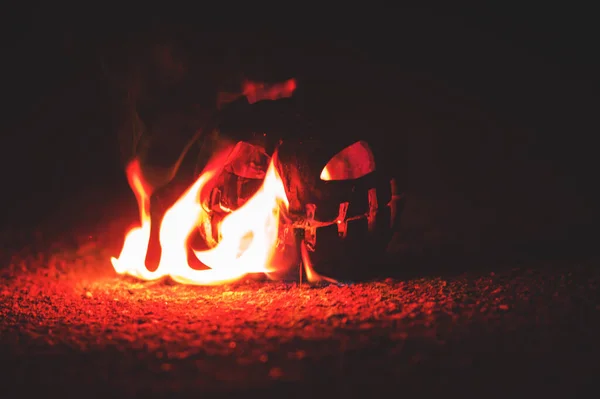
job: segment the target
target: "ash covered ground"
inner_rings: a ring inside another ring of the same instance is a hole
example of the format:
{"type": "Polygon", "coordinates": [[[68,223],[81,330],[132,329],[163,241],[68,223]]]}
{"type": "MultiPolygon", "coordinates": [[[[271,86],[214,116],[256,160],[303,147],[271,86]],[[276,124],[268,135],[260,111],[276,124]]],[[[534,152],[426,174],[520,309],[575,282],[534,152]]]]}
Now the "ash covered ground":
{"type": "Polygon", "coordinates": [[[4,366],[0,376],[3,398],[24,397],[35,393],[60,394],[64,397],[239,397],[251,394],[266,397],[361,397],[382,394],[421,396],[454,393],[469,397],[496,397],[542,395],[546,397],[576,397],[588,388],[598,373],[600,306],[598,284],[600,277],[596,261],[525,262],[481,265],[480,272],[432,273],[353,284],[320,287],[249,279],[226,286],[207,287],[183,286],[166,281],[144,282],[114,274],[109,260],[123,237],[109,229],[89,235],[84,229],[60,235],[7,232],[2,239],[11,250],[3,251],[0,290],[0,357],[4,366]]]}

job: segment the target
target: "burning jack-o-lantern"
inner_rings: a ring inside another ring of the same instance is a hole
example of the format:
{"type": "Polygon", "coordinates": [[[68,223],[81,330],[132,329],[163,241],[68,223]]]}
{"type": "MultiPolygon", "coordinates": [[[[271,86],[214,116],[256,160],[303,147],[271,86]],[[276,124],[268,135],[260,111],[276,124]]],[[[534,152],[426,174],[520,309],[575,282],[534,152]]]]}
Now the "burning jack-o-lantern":
{"type": "Polygon", "coordinates": [[[383,253],[398,225],[403,201],[395,180],[387,171],[378,146],[356,135],[329,137],[299,116],[292,102],[283,100],[265,102],[239,101],[220,114],[212,130],[235,144],[213,152],[207,134],[200,138],[201,146],[197,172],[185,191],[157,206],[157,198],[162,196],[144,172],[143,167],[137,159],[128,164],[127,176],[138,201],[141,225],[128,233],[120,256],[112,260],[116,271],[148,280],[169,276],[180,282],[194,284],[216,284],[234,280],[250,273],[264,273],[273,278],[298,277],[298,269],[311,281],[358,277],[368,275],[383,253]],[[147,267],[148,257],[153,247],[160,249],[155,267],[147,267]]]}
{"type": "Polygon", "coordinates": [[[236,118],[229,118],[220,127],[222,133],[229,137],[245,138],[238,141],[229,154],[223,170],[205,202],[213,217],[211,222],[200,227],[200,234],[212,245],[218,244],[218,222],[244,204],[260,188],[273,156],[273,163],[282,181],[289,204],[282,216],[279,241],[286,258],[298,260],[290,263],[291,270],[281,271],[278,276],[298,276],[293,266],[301,262],[311,262],[317,273],[344,278],[364,277],[373,272],[398,226],[404,200],[393,176],[388,173],[375,147],[365,140],[352,136],[319,139],[315,129],[297,117],[281,111],[285,106],[285,100],[275,104],[270,102],[246,108],[247,114],[238,113],[236,118]],[[305,131],[313,132],[312,136],[305,131]]]}

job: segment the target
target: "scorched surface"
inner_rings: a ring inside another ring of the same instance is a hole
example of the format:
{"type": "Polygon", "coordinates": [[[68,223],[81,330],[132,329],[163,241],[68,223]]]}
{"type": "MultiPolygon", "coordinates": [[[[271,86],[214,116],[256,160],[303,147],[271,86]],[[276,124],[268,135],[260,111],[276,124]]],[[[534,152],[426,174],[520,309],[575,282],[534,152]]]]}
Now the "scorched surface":
{"type": "Polygon", "coordinates": [[[502,271],[384,281],[314,288],[275,282],[248,280],[227,286],[207,287],[184,286],[165,282],[143,282],[114,275],[109,260],[110,253],[93,239],[86,243],[60,244],[36,252],[32,247],[5,258],[0,291],[0,356],[3,362],[1,397],[23,397],[35,392],[83,397],[151,395],[207,397],[213,395],[247,395],[307,397],[306,393],[332,397],[366,397],[387,391],[396,396],[455,392],[474,397],[496,397],[537,395],[570,397],[590,383],[598,371],[600,313],[597,292],[599,276],[594,265],[573,263],[550,267],[527,265],[502,271]]]}

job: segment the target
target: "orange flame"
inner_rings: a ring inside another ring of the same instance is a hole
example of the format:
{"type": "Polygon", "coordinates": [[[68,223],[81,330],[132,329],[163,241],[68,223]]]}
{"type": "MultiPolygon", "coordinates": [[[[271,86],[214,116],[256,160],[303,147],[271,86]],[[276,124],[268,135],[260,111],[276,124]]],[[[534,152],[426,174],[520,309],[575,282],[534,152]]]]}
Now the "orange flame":
{"type": "Polygon", "coordinates": [[[145,260],[150,237],[149,194],[152,188],[144,181],[139,161],[135,160],[127,167],[127,175],[129,183],[136,196],[140,213],[140,226],[132,229],[126,235],[123,248],[118,258],[111,259],[115,271],[120,274],[126,274],[145,280],[154,280],[167,276],[180,283],[200,285],[212,285],[225,283],[237,280],[250,273],[269,273],[278,269],[272,262],[278,238],[280,210],[289,206],[282,181],[271,160],[261,187],[243,206],[226,216],[220,223],[218,245],[207,250],[194,252],[197,258],[211,269],[199,270],[191,268],[188,262],[187,244],[192,231],[211,217],[200,202],[201,194],[208,184],[221,170],[228,152],[224,151],[214,157],[197,180],[175,203],[165,214],[161,223],[159,237],[162,252],[158,267],[155,271],[151,271],[146,267],[145,260]]]}
{"type": "Polygon", "coordinates": [[[303,240],[300,245],[301,258],[303,264],[307,279],[310,283],[325,282],[336,284],[338,283],[338,281],[329,277],[327,277],[316,272],[314,269],[308,253],[307,243],[303,240]]]}

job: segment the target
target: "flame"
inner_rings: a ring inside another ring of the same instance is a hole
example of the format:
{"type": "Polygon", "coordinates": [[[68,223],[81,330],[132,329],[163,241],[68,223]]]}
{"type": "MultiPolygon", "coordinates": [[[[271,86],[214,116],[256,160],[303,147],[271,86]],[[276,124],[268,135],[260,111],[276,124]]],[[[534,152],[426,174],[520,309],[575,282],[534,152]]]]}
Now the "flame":
{"type": "Polygon", "coordinates": [[[340,283],[338,281],[329,277],[317,273],[314,269],[308,253],[308,247],[305,241],[302,241],[300,245],[300,249],[302,261],[308,282],[313,283],[322,282],[326,282],[336,284],[340,283]]]}
{"type": "Polygon", "coordinates": [[[209,220],[210,216],[201,203],[201,193],[208,188],[210,183],[221,171],[228,152],[222,151],[212,159],[198,178],[164,215],[160,225],[159,240],[162,250],[160,261],[156,270],[151,271],[146,267],[145,260],[150,237],[150,229],[151,223],[149,210],[151,186],[144,180],[139,160],[133,160],[126,169],[129,184],[136,196],[140,213],[140,226],[130,230],[125,237],[123,248],[118,258],[110,259],[117,274],[126,274],[145,280],[154,280],[168,276],[178,282],[186,284],[207,285],[221,284],[237,280],[250,273],[269,273],[279,269],[272,262],[278,239],[279,221],[280,212],[289,206],[282,181],[276,170],[272,159],[268,167],[262,186],[244,205],[226,216],[219,224],[219,240],[216,246],[207,250],[193,252],[197,258],[210,269],[204,270],[196,270],[189,266],[187,244],[191,234],[196,228],[209,220]]]}

